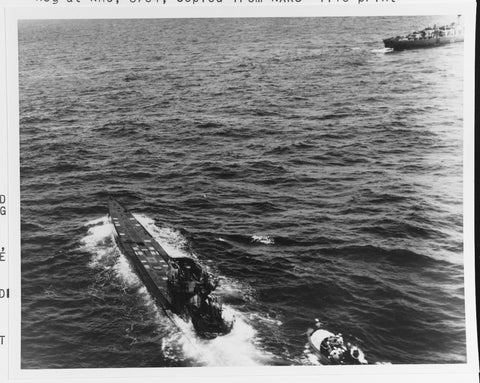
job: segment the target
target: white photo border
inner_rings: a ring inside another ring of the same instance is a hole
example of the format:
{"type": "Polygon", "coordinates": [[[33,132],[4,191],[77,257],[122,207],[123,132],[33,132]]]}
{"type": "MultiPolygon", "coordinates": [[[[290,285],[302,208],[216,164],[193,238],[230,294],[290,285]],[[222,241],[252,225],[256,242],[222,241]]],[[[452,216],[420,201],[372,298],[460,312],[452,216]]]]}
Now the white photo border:
{"type": "Polygon", "coordinates": [[[147,382],[165,379],[218,382],[227,379],[232,382],[243,382],[247,379],[264,380],[269,378],[281,382],[290,382],[294,379],[302,379],[306,382],[315,381],[321,378],[344,382],[354,379],[358,382],[402,382],[406,379],[436,381],[472,382],[478,378],[478,357],[475,308],[474,225],[474,116],[475,1],[441,1],[408,2],[379,6],[375,4],[363,7],[339,6],[324,6],[317,1],[316,5],[311,3],[292,6],[265,5],[245,6],[213,5],[143,7],[133,6],[56,7],[48,6],[7,7],[0,23],[0,28],[5,31],[6,56],[7,124],[5,131],[8,150],[0,153],[1,167],[5,167],[8,178],[9,277],[11,296],[8,303],[9,307],[8,324],[9,329],[8,358],[1,361],[8,369],[8,379],[12,381],[33,382],[46,381],[50,382],[77,379],[90,382],[127,382],[141,380],[147,382]],[[316,366],[221,367],[79,369],[29,370],[21,369],[21,303],[20,184],[19,113],[18,21],[28,19],[82,19],[181,18],[296,17],[375,16],[415,16],[464,14],[465,33],[464,52],[464,154],[463,181],[464,247],[466,338],[467,364],[411,365],[330,366],[326,368],[316,366]],[[1,26],[4,20],[5,29],[1,26]]]}

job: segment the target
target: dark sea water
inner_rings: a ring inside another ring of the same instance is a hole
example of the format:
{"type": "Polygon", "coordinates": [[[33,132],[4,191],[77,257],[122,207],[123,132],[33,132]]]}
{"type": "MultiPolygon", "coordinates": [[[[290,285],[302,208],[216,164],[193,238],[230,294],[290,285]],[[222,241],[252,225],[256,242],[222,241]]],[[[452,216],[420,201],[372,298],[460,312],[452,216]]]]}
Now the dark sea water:
{"type": "Polygon", "coordinates": [[[317,364],[306,348],[306,331],[317,317],[329,331],[340,332],[360,346],[372,363],[461,363],[466,362],[463,265],[462,120],[463,43],[431,49],[386,54],[381,39],[432,25],[455,21],[455,17],[380,17],[372,18],[120,20],[23,21],[19,23],[22,252],[22,368],[49,368],[317,364]],[[192,255],[223,280],[217,294],[237,320],[233,333],[207,342],[196,337],[190,324],[182,322],[180,332],[159,311],[113,241],[106,205],[109,192],[130,208],[169,252],[192,255]]]}

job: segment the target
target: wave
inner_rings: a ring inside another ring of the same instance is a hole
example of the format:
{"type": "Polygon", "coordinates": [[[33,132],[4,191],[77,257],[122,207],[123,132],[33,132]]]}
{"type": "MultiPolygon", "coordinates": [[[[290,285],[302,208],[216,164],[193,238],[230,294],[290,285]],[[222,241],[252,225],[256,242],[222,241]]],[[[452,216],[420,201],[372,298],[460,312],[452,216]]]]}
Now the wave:
{"type": "Polygon", "coordinates": [[[243,234],[230,234],[224,233],[220,234],[216,233],[208,233],[208,235],[214,236],[219,241],[229,244],[237,244],[249,246],[272,245],[285,247],[294,246],[307,246],[328,244],[340,241],[332,238],[322,237],[319,236],[314,238],[291,237],[267,234],[253,234],[249,235],[243,234]]]}
{"type": "Polygon", "coordinates": [[[202,129],[217,128],[224,128],[225,126],[224,124],[215,122],[206,122],[202,123],[196,123],[195,125],[196,127],[202,129]]]}
{"type": "Polygon", "coordinates": [[[49,169],[49,172],[57,172],[61,173],[65,172],[82,171],[89,170],[92,169],[88,166],[83,165],[83,166],[77,163],[68,162],[64,161],[61,161],[49,169]]]}
{"type": "Polygon", "coordinates": [[[47,123],[52,122],[52,119],[48,118],[49,117],[30,116],[20,117],[20,123],[21,125],[26,124],[34,124],[47,123]]]}
{"type": "Polygon", "coordinates": [[[98,132],[103,135],[121,137],[137,135],[141,135],[143,133],[152,129],[151,125],[146,123],[131,121],[119,121],[104,123],[101,127],[94,129],[98,132]]]}
{"type": "Polygon", "coordinates": [[[370,261],[388,261],[393,264],[400,266],[413,266],[424,267],[431,266],[437,268],[442,265],[449,266],[453,264],[446,260],[438,258],[434,258],[428,255],[421,254],[407,249],[397,248],[399,249],[390,249],[369,245],[359,245],[357,246],[348,246],[332,249],[323,249],[324,253],[332,252],[339,256],[357,260],[370,261]]]}

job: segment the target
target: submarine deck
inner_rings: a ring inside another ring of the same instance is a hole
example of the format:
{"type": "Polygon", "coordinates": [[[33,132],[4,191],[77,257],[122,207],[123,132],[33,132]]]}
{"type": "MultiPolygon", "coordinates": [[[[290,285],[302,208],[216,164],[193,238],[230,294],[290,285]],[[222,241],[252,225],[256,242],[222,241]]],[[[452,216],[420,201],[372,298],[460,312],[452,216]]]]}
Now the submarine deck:
{"type": "Polygon", "coordinates": [[[167,284],[170,258],[163,248],[157,242],[129,211],[123,208],[119,203],[110,198],[109,205],[110,215],[115,228],[119,245],[126,256],[132,260],[137,272],[149,291],[155,295],[156,291],[151,291],[157,289],[164,297],[156,297],[162,299],[162,304],[168,303],[167,284]]]}

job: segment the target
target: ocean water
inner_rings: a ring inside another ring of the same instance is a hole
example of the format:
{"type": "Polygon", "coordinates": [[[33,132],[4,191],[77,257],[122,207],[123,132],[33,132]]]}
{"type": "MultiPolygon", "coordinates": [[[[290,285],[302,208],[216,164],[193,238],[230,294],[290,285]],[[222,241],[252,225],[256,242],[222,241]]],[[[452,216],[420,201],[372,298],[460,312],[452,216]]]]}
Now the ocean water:
{"type": "Polygon", "coordinates": [[[57,368],[290,365],[318,364],[306,347],[306,331],[317,317],[329,331],[340,332],[360,346],[371,363],[461,363],[466,362],[463,264],[462,179],[463,134],[462,119],[463,43],[430,49],[387,54],[381,40],[431,25],[455,21],[455,17],[354,17],[348,18],[85,20],[20,21],[19,26],[22,281],[22,368],[57,368]],[[190,255],[222,279],[218,294],[227,311],[237,318],[233,333],[207,342],[196,337],[191,325],[177,318],[175,326],[161,314],[115,244],[106,206],[109,192],[125,204],[169,252],[190,255]]]}

